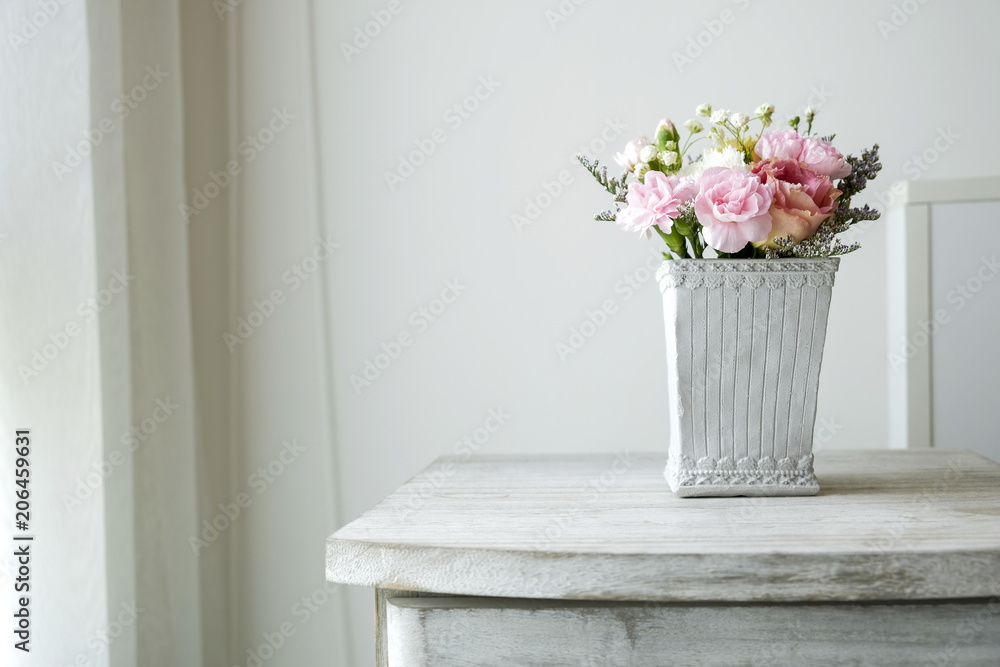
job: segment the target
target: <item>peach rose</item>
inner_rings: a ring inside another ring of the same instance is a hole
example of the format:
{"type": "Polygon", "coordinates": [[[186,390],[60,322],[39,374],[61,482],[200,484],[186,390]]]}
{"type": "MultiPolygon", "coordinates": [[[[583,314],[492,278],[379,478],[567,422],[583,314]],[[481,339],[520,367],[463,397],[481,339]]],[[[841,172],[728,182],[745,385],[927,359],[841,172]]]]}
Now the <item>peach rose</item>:
{"type": "Polygon", "coordinates": [[[823,175],[803,166],[795,159],[767,159],[753,165],[752,172],[758,176],[762,182],[772,187],[774,192],[773,200],[769,211],[772,219],[772,227],[767,239],[754,245],[775,248],[774,239],[791,237],[797,243],[813,236],[820,225],[831,215],[842,192],[835,188],[829,176],[823,175]]]}

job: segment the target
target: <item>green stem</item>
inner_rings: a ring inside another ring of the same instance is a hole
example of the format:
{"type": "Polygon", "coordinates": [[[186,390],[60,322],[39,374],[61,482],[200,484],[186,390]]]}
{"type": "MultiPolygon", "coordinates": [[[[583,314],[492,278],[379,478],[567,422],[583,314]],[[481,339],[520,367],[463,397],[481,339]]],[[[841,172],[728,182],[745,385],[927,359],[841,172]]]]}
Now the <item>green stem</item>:
{"type": "Polygon", "coordinates": [[[690,134],[684,146],[680,151],[679,156],[683,167],[683,159],[686,155],[689,148],[699,141],[703,139],[707,138],[707,135],[703,135],[696,138],[694,134],[690,134]]]}
{"type": "Polygon", "coordinates": [[[704,249],[701,243],[699,236],[699,232],[695,231],[691,238],[695,258],[699,259],[703,259],[703,253],[704,249]]]}
{"type": "Polygon", "coordinates": [[[688,258],[686,247],[685,238],[675,231],[673,231],[669,234],[663,232],[657,225],[653,225],[653,228],[666,244],[670,250],[681,258],[688,258]]]}

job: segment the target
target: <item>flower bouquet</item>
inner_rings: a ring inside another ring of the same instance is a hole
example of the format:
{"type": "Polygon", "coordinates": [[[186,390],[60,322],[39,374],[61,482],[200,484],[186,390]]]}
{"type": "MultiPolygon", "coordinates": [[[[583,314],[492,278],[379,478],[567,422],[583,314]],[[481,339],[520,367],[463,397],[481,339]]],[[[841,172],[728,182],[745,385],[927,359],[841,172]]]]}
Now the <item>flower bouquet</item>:
{"type": "Polygon", "coordinates": [[[655,232],[668,246],[657,278],[664,298],[671,433],[666,473],[671,489],[680,496],[813,495],[820,489],[813,470],[812,443],[819,375],[834,277],[841,256],[858,249],[858,243],[843,244],[837,236],[859,222],[878,219],[879,213],[868,206],[851,207],[851,201],[881,169],[877,144],[857,157],[845,156],[833,146],[833,138],[813,134],[814,111],[792,119],[788,128],[764,132],[772,123],[774,106],[764,104],[753,117],[700,105],[696,112],[712,126],[708,131],[698,119],[687,120],[684,141],[674,124],[665,118],[657,127],[654,141],[640,135],[614,157],[624,173],[614,179],[598,161],[577,157],[614,199],[616,206],[594,217],[648,237],[655,232]],[[690,153],[704,139],[710,143],[695,157],[690,153]]]}

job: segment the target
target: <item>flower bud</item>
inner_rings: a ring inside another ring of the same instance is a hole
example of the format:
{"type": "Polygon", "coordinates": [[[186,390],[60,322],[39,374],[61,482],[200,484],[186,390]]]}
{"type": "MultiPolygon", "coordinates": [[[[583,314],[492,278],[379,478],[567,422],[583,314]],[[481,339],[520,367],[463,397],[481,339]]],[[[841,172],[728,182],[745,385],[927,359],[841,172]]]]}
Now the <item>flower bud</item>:
{"type": "Polygon", "coordinates": [[[758,116],[762,117],[768,117],[772,115],[775,109],[773,105],[766,103],[761,105],[757,108],[755,112],[758,116]]]}
{"type": "Polygon", "coordinates": [[[688,119],[684,124],[687,129],[693,134],[701,133],[704,129],[703,125],[695,119],[688,119]]]}
{"type": "Polygon", "coordinates": [[[671,134],[676,133],[676,129],[673,123],[669,119],[663,118],[659,123],[657,127],[657,133],[665,129],[671,134]]]}
{"type": "Polygon", "coordinates": [[[700,104],[696,109],[696,115],[707,117],[712,116],[712,109],[711,105],[707,104],[700,104]]]}
{"type": "Polygon", "coordinates": [[[672,122],[668,119],[664,118],[660,122],[657,127],[656,135],[657,145],[660,150],[664,150],[666,143],[670,141],[677,141],[679,138],[676,128],[672,122]]]}

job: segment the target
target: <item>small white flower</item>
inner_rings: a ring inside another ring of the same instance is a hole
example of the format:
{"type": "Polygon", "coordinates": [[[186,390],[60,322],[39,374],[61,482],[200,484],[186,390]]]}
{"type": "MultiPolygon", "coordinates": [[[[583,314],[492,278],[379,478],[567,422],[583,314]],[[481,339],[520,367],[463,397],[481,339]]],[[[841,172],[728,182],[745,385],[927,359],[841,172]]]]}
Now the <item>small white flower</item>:
{"type": "Polygon", "coordinates": [[[693,134],[701,133],[704,129],[703,125],[695,119],[688,119],[684,124],[687,129],[693,134]]]}
{"type": "Polygon", "coordinates": [[[676,174],[683,178],[688,177],[695,178],[708,168],[721,167],[742,171],[746,171],[748,167],[745,163],[743,153],[732,147],[726,147],[722,149],[708,148],[704,150],[700,159],[685,166],[676,174]]]}
{"type": "Polygon", "coordinates": [[[700,104],[696,109],[696,115],[708,117],[712,115],[712,110],[711,105],[707,104],[700,104]]]}
{"type": "Polygon", "coordinates": [[[628,142],[623,152],[617,153],[614,157],[615,162],[624,169],[629,171],[633,171],[637,164],[641,163],[640,152],[647,146],[651,144],[649,138],[644,135],[640,135],[635,140],[628,142]]]}
{"type": "Polygon", "coordinates": [[[805,115],[807,122],[811,122],[814,117],[815,117],[816,111],[813,107],[810,106],[805,109],[805,115]]]}
{"type": "Polygon", "coordinates": [[[764,117],[769,116],[773,113],[775,109],[773,105],[766,103],[759,106],[754,112],[759,116],[764,117]]]}
{"type": "Polygon", "coordinates": [[[639,158],[642,163],[650,163],[656,158],[657,154],[657,150],[656,146],[652,145],[646,145],[640,150],[639,154],[639,158]]]}
{"type": "Polygon", "coordinates": [[[719,109],[711,112],[710,120],[714,123],[721,123],[727,120],[731,113],[729,110],[723,109],[719,109]]]}
{"type": "Polygon", "coordinates": [[[666,151],[659,153],[658,157],[660,162],[669,167],[673,166],[678,160],[679,156],[677,152],[671,151],[666,151]]]}
{"type": "Polygon", "coordinates": [[[729,118],[730,122],[734,127],[739,128],[745,127],[749,122],[750,118],[746,115],[741,113],[734,113],[729,118]]]}

